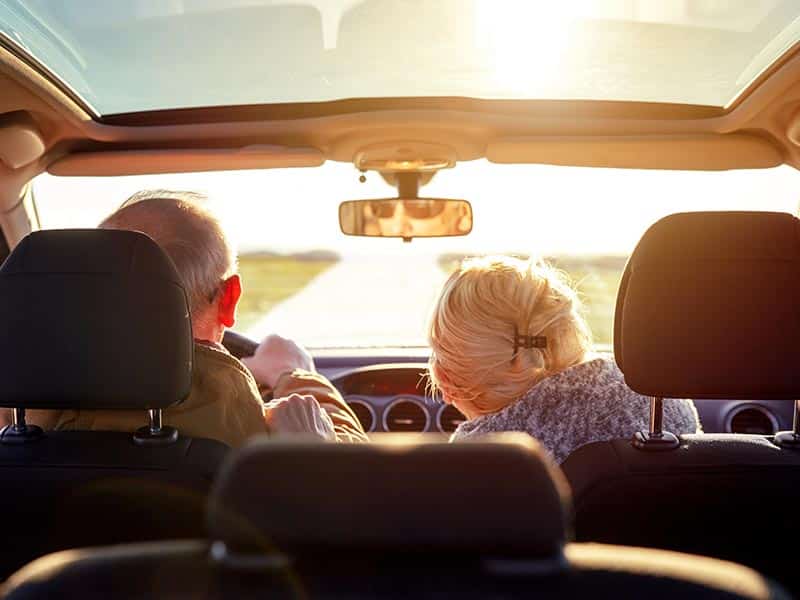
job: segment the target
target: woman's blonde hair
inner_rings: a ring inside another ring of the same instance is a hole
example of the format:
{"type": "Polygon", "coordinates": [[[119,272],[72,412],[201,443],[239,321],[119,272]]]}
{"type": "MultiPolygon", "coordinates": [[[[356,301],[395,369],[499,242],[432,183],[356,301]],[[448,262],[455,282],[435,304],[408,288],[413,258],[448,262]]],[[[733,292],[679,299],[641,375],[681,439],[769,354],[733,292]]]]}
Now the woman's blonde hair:
{"type": "Polygon", "coordinates": [[[583,361],[591,346],[591,334],[580,312],[580,301],[563,274],[544,263],[505,256],[488,256],[465,260],[445,283],[432,315],[429,327],[429,341],[433,351],[429,367],[432,387],[441,391],[447,401],[455,404],[463,411],[475,414],[486,414],[498,411],[521,396],[542,379],[583,361]],[[518,348],[515,355],[515,332],[521,335],[546,336],[545,348],[518,348]]]}

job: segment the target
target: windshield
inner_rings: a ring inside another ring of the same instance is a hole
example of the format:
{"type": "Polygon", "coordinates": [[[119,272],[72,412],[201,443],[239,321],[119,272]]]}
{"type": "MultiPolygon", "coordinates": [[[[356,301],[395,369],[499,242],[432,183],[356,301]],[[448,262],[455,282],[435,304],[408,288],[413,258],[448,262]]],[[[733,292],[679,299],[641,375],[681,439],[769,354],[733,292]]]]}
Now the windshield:
{"type": "Polygon", "coordinates": [[[597,343],[603,348],[610,343],[616,292],[624,262],[645,229],[657,219],[673,212],[700,210],[769,210],[796,213],[800,196],[800,173],[787,166],[765,170],[709,172],[647,171],[530,165],[496,165],[480,159],[440,172],[420,191],[423,196],[462,198],[471,201],[474,213],[474,231],[466,237],[419,239],[407,244],[398,239],[358,238],[340,234],[337,209],[342,200],[387,197],[397,192],[373,172],[361,183],[352,165],[330,162],[318,168],[122,177],[68,178],[41,175],[32,184],[43,228],[94,227],[130,195],[142,189],[192,190],[208,194],[210,208],[219,216],[231,240],[239,249],[244,292],[235,329],[257,339],[272,331],[292,337],[309,347],[426,346],[425,323],[442,282],[464,254],[511,253],[546,258],[569,274],[580,291],[586,315],[597,343]]]}
{"type": "Polygon", "coordinates": [[[324,101],[351,98],[461,96],[492,99],[619,100],[727,106],[772,63],[800,39],[800,4],[795,0],[572,0],[568,2],[501,0],[211,0],[98,2],[94,0],[0,0],[0,35],[5,43],[42,64],[100,115],[174,108],[324,101]]]}

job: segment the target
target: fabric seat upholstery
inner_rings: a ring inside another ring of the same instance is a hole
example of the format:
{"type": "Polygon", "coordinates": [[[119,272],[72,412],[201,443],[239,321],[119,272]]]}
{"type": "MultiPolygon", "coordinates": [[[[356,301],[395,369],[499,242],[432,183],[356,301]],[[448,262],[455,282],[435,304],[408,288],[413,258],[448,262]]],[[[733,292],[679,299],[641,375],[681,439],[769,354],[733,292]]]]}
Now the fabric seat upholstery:
{"type": "Polygon", "coordinates": [[[82,550],[45,557],[14,574],[3,587],[4,598],[17,600],[76,595],[86,598],[297,598],[572,597],[589,593],[595,597],[708,598],[784,598],[784,591],[748,568],[716,560],[660,551],[569,543],[570,497],[563,476],[539,445],[527,436],[513,434],[459,444],[423,443],[417,438],[383,444],[352,446],[268,440],[251,443],[229,459],[214,487],[209,507],[210,542],[182,541],[82,550]]]}
{"type": "MultiPolygon", "coordinates": [[[[0,269],[0,312],[8,317],[0,334],[0,406],[13,408],[74,409],[141,409],[143,426],[148,423],[146,410],[167,408],[181,402],[189,392],[193,345],[187,300],[172,262],[150,238],[137,232],[90,230],[34,232],[21,241],[0,269]]],[[[20,444],[0,443],[0,471],[4,485],[0,509],[6,517],[0,563],[2,577],[39,555],[70,547],[203,535],[205,502],[212,480],[228,449],[217,441],[181,437],[172,445],[136,446],[132,434],[116,432],[45,432],[43,437],[20,444]]]]}
{"type": "MultiPolygon", "coordinates": [[[[800,349],[800,220],[786,213],[702,212],[667,216],[646,232],[628,261],[618,293],[614,343],[615,357],[630,387],[640,393],[657,397],[747,400],[800,398],[800,380],[797,376],[800,349]]],[[[792,556],[785,554],[779,538],[794,539],[800,532],[795,507],[800,505],[800,452],[776,447],[771,436],[728,435],[682,435],[678,449],[654,453],[637,449],[627,439],[593,443],[576,450],[562,465],[574,492],[576,540],[645,545],[721,557],[753,566],[799,592],[800,584],[792,556]]]]}

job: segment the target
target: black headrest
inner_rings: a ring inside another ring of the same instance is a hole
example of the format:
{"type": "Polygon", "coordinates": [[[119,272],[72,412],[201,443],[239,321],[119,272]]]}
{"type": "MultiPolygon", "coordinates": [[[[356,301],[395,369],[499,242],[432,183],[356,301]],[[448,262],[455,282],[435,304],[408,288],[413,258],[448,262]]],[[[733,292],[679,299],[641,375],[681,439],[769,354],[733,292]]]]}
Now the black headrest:
{"type": "Polygon", "coordinates": [[[224,466],[212,492],[209,513],[211,538],[223,542],[228,550],[245,553],[342,551],[407,552],[444,551],[489,554],[520,554],[540,558],[559,556],[566,537],[566,515],[570,514],[568,489],[562,474],[534,439],[522,434],[505,434],[462,443],[419,443],[417,439],[365,445],[339,445],[271,440],[255,441],[236,453],[224,466]]]}
{"type": "Polygon", "coordinates": [[[617,299],[614,339],[615,356],[629,386],[640,394],[669,397],[745,399],[794,399],[800,396],[800,221],[790,214],[762,212],[698,212],[671,215],[657,222],[644,235],[627,263],[617,299]]]}
{"type": "Polygon", "coordinates": [[[0,406],[40,408],[164,408],[184,400],[190,390],[193,344],[187,300],[173,263],[153,240],[139,232],[102,230],[53,230],[31,233],[20,242],[0,268],[0,314],[3,320],[0,336],[0,406]]]}

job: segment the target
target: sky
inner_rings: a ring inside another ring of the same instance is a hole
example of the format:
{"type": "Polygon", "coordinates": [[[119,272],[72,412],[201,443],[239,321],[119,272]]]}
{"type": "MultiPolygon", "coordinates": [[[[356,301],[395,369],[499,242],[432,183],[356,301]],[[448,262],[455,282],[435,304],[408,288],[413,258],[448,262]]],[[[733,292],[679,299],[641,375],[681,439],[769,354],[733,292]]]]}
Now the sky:
{"type": "Polygon", "coordinates": [[[242,252],[265,250],[288,252],[326,248],[347,256],[512,252],[540,255],[577,254],[628,254],[646,228],[661,217],[674,212],[697,210],[770,210],[797,213],[800,197],[800,173],[788,166],[759,170],[708,172],[606,169],[536,165],[498,165],[479,160],[459,163],[455,168],[439,172],[430,184],[420,189],[420,196],[467,199],[473,204],[474,231],[466,237],[415,240],[408,245],[397,239],[352,238],[339,233],[338,204],[344,200],[395,196],[395,190],[374,173],[368,173],[366,183],[358,182],[359,172],[350,164],[329,162],[320,167],[310,168],[101,178],[57,177],[45,174],[34,180],[34,192],[44,228],[93,227],[135,191],[154,188],[185,189],[209,194],[209,207],[218,214],[228,234],[242,252]]]}
{"type": "Polygon", "coordinates": [[[408,0],[393,2],[378,0],[129,0],[125,2],[26,0],[24,12],[0,1],[0,30],[58,75],[102,115],[166,108],[331,100],[344,98],[412,96],[631,100],[726,105],[768,65],[800,38],[800,7],[797,0],[593,0],[408,0]]]}

